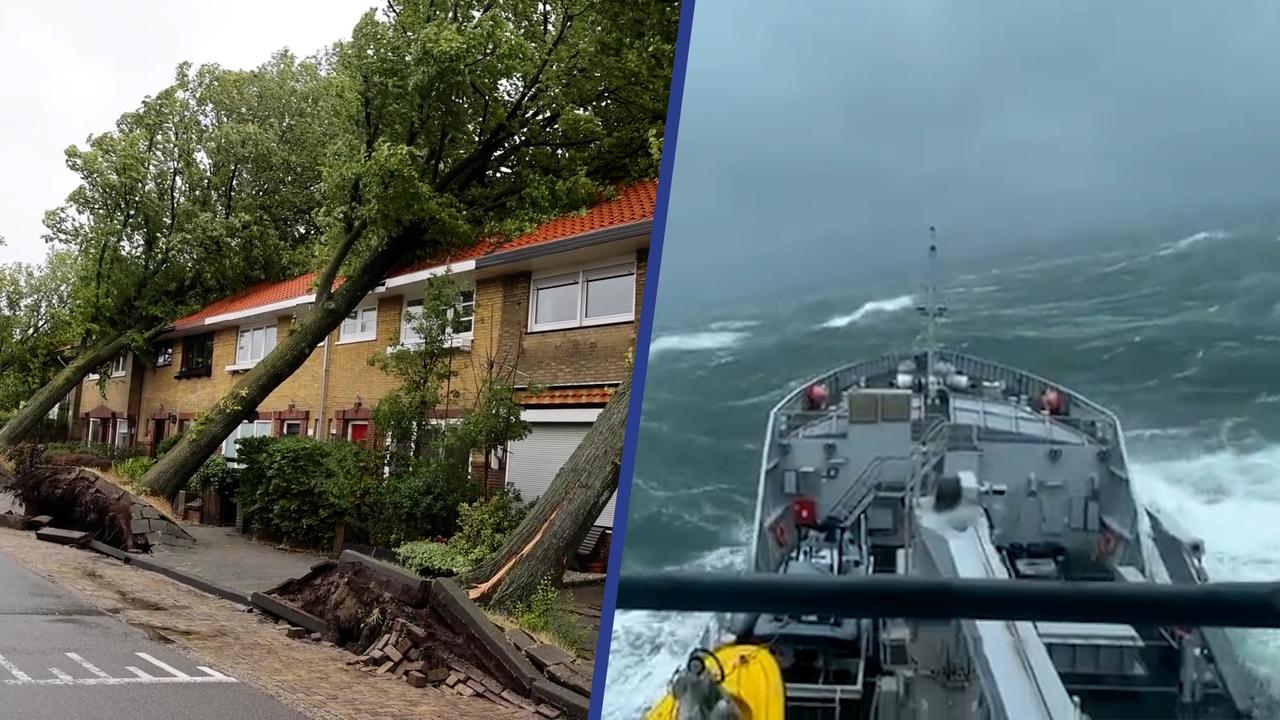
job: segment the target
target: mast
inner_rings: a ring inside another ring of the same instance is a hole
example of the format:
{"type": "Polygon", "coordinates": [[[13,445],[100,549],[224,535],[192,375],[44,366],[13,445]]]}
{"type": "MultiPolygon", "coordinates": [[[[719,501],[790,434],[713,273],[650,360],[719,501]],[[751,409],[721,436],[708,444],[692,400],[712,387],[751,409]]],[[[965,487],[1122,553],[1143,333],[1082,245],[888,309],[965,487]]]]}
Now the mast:
{"type": "Polygon", "coordinates": [[[936,227],[930,226],[930,236],[928,282],[926,293],[926,304],[917,308],[926,319],[926,392],[930,401],[935,400],[937,392],[934,383],[934,377],[936,342],[936,323],[945,314],[946,308],[938,303],[937,270],[937,252],[936,227]]]}

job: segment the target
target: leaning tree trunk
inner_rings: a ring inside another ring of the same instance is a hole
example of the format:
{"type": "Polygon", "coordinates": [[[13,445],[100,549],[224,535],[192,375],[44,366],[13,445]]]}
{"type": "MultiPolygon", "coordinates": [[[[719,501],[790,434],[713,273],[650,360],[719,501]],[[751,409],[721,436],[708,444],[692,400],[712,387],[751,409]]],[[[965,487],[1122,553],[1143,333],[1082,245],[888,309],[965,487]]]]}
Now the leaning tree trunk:
{"type": "Polygon", "coordinates": [[[194,429],[186,432],[175,446],[163,455],[142,478],[142,483],[160,496],[172,497],[240,424],[256,411],[269,394],[303,365],[319,343],[324,340],[412,247],[413,237],[400,236],[387,242],[366,260],[354,274],[346,279],[340,287],[310,311],[276,347],[225,394],[194,429]]]}
{"type": "Polygon", "coordinates": [[[0,430],[0,449],[8,449],[16,445],[38,426],[42,419],[90,373],[111,360],[123,350],[127,341],[127,332],[122,332],[116,335],[105,338],[84,349],[74,360],[55,375],[53,379],[37,390],[0,430]]]}
{"type": "Polygon", "coordinates": [[[629,400],[630,379],[626,379],[618,388],[589,432],[502,548],[477,568],[462,577],[462,582],[469,586],[472,599],[494,608],[510,608],[528,598],[543,579],[558,581],[563,572],[562,561],[583,539],[617,487],[629,400]]]}

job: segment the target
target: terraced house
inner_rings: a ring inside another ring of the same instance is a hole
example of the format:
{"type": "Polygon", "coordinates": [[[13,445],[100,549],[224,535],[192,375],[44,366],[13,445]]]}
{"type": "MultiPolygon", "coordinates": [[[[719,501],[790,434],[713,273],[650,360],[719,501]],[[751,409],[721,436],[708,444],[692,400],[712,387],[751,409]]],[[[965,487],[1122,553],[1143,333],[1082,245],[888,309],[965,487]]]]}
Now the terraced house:
{"type": "MultiPolygon", "coordinates": [[[[514,381],[533,432],[490,458],[473,458],[474,475],[490,489],[512,483],[527,501],[538,497],[578,445],[629,368],[643,288],[657,183],[648,182],[630,186],[584,213],[552,220],[530,233],[502,244],[483,242],[451,257],[446,263],[405,268],[391,275],[314,351],[303,367],[277,388],[222,446],[222,454],[233,459],[240,436],[299,435],[357,442],[373,435],[371,407],[395,386],[394,380],[369,364],[370,357],[415,340],[411,321],[429,279],[448,272],[460,289],[451,335],[457,369],[457,405],[437,408],[441,420],[460,416],[470,407],[479,382],[494,366],[514,381]]],[[[220,398],[242,374],[266,356],[313,301],[313,274],[253,287],[175,322],[171,331],[160,339],[154,368],[129,355],[117,359],[102,392],[95,376],[82,385],[74,433],[88,442],[143,449],[150,455],[164,438],[181,431],[220,398]]],[[[599,555],[607,551],[613,516],[612,499],[580,551],[599,555]]]]}

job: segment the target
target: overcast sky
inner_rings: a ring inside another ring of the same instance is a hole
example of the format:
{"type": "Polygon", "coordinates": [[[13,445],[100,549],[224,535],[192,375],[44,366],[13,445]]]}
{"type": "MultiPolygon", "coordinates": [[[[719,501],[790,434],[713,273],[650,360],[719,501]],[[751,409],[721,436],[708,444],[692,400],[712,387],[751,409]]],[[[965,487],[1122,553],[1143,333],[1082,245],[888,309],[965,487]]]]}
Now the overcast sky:
{"type": "Polygon", "coordinates": [[[117,117],[169,83],[179,62],[216,62],[231,68],[253,67],[267,60],[273,51],[286,46],[303,56],[348,35],[362,12],[375,3],[370,0],[111,0],[1,0],[0,19],[4,40],[0,48],[0,232],[9,246],[0,249],[0,261],[37,261],[45,255],[42,219],[44,211],[59,205],[75,184],[75,177],[65,168],[63,152],[68,145],[82,143],[89,134],[111,130],[117,117]]]}
{"type": "Polygon", "coordinates": [[[1157,233],[1231,222],[1238,214],[1276,212],[1280,183],[1280,3],[1263,0],[1073,0],[1069,2],[926,0],[883,2],[844,0],[702,0],[694,19],[661,281],[662,304],[755,291],[761,284],[792,281],[805,272],[811,280],[830,282],[901,257],[922,258],[929,225],[936,224],[952,257],[1012,245],[1053,242],[1147,230],[1157,233]]]}

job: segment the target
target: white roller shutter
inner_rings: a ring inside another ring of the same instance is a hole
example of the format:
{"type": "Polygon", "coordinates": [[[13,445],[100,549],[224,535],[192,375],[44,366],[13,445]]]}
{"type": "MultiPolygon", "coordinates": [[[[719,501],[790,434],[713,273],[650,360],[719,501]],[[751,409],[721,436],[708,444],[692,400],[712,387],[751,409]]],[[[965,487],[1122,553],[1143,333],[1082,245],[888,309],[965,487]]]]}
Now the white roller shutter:
{"type": "MultiPolygon", "coordinates": [[[[523,501],[532,502],[543,494],[561,468],[575,450],[591,427],[590,423],[532,423],[530,433],[525,439],[509,443],[506,470],[506,480],[520,491],[523,501]]],[[[616,492],[594,524],[612,528],[614,508],[616,498],[616,492]]]]}

